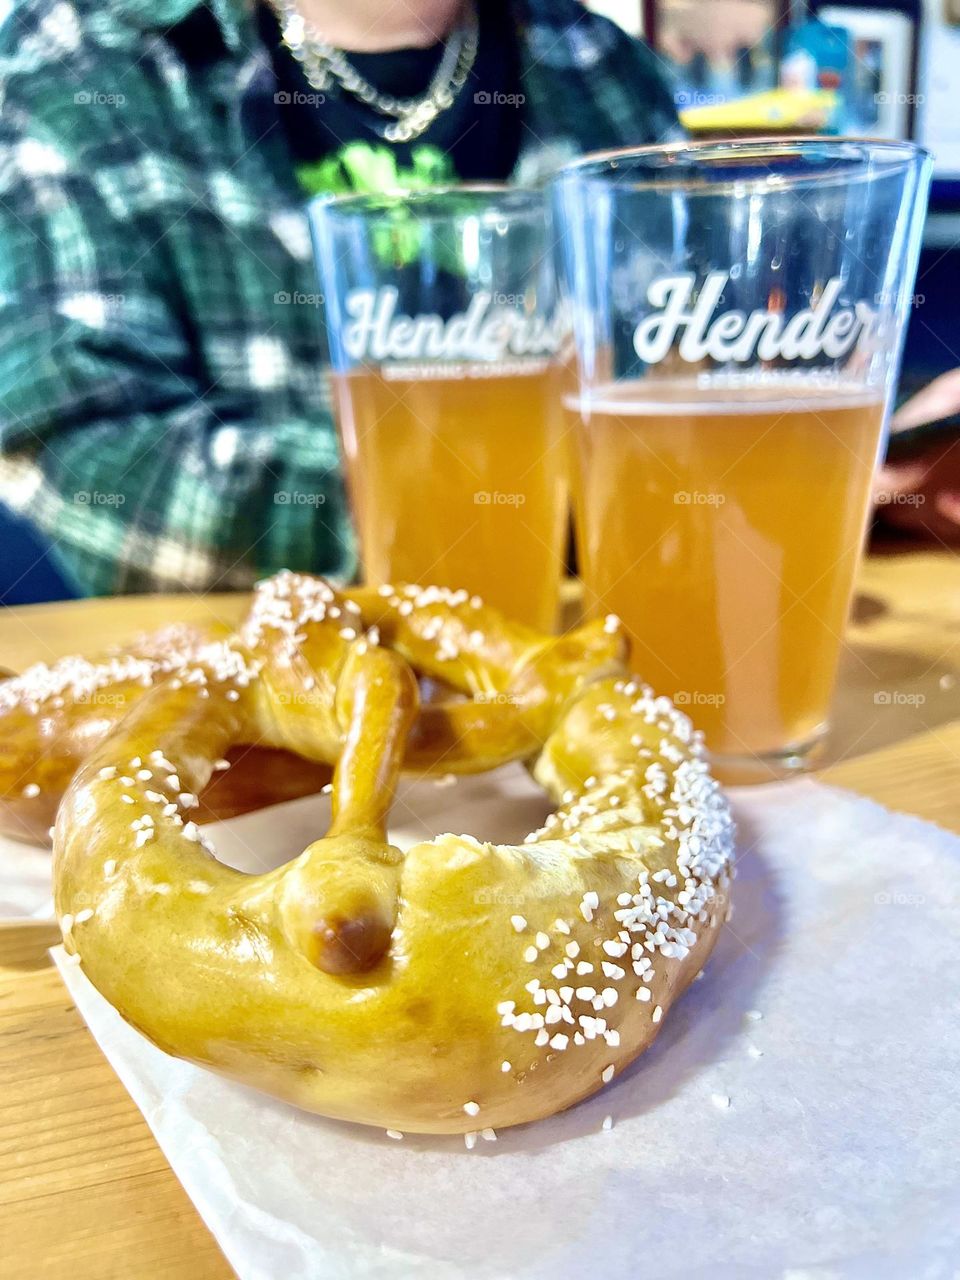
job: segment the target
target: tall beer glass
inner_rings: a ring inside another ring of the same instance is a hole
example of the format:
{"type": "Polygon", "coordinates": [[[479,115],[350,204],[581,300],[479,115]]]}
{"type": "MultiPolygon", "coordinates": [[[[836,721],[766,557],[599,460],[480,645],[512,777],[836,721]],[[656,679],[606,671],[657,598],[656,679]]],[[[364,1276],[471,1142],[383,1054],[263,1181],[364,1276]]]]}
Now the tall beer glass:
{"type": "Polygon", "coordinates": [[[800,139],[682,144],[588,157],[565,168],[556,185],[578,351],[578,390],[565,399],[577,436],[574,495],[579,554],[590,610],[618,613],[632,636],[635,669],[656,688],[686,706],[721,768],[749,777],[759,763],[787,770],[807,764],[826,730],[840,649],[914,277],[929,176],[927,155],[909,144],[800,139]]]}
{"type": "Polygon", "coordinates": [[[565,316],[559,308],[549,202],[542,193],[499,187],[469,186],[397,195],[342,197],[313,205],[315,244],[325,293],[338,422],[366,580],[376,584],[394,581],[435,583],[476,593],[518,619],[547,630],[555,626],[568,516],[568,491],[560,372],[565,316]]]}

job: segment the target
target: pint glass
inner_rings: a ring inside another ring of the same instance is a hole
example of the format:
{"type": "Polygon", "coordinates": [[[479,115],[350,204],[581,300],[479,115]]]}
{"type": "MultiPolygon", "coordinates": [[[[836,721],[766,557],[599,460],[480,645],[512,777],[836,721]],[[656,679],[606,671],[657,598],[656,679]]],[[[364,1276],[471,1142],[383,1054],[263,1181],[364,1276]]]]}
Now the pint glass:
{"type": "Polygon", "coordinates": [[[574,489],[578,550],[590,610],[619,614],[632,637],[634,670],[689,711],[721,769],[749,778],[760,764],[787,771],[807,764],[825,732],[844,628],[913,284],[928,182],[928,158],[909,144],[803,139],[682,144],[588,157],[565,168],[555,185],[577,342],[578,388],[565,402],[577,440],[574,489]]]}
{"type": "Polygon", "coordinates": [[[438,584],[475,593],[518,619],[548,631],[555,626],[568,520],[568,488],[560,373],[566,314],[559,307],[549,203],[541,193],[498,187],[465,187],[397,195],[344,197],[316,204],[312,209],[315,244],[325,293],[337,417],[366,581],[376,584],[404,581],[438,584]]]}

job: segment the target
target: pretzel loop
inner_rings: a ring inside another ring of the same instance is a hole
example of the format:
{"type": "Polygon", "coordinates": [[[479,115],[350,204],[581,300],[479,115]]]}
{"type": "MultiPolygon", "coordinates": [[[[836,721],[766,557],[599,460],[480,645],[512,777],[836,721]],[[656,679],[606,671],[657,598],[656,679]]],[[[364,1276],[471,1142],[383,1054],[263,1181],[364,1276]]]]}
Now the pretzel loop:
{"type": "Polygon", "coordinates": [[[551,1113],[594,1091],[653,1041],[665,1012],[703,965],[725,915],[733,832],[727,805],[708,772],[689,720],[623,673],[619,628],[601,622],[556,641],[513,625],[462,594],[413,588],[344,594],[317,580],[284,574],[262,590],[243,629],[143,696],[82,766],[64,796],[55,835],[56,900],[67,947],[119,1012],[161,1046],[324,1114],[402,1130],[454,1132],[519,1123],[551,1113]],[[218,863],[189,815],[217,760],[233,743],[257,740],[335,762],[330,830],[286,865],[250,877],[218,863]],[[420,842],[403,855],[387,841],[386,819],[401,766],[477,771],[511,757],[525,760],[559,808],[523,844],[498,846],[461,834],[420,842]],[[415,670],[473,698],[419,706],[415,670]],[[504,735],[485,746],[479,734],[495,721],[504,735]]]}

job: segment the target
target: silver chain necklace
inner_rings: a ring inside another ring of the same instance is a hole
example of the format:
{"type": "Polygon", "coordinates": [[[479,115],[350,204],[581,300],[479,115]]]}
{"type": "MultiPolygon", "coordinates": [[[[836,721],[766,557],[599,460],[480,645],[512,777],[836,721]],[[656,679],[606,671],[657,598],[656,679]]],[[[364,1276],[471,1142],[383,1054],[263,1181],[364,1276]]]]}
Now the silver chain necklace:
{"type": "Polygon", "coordinates": [[[335,84],[382,116],[392,118],[376,130],[388,142],[410,142],[426,132],[442,112],[451,107],[475,63],[478,44],[478,28],[474,12],[460,24],[447,41],[438,67],[425,93],[418,98],[400,99],[381,93],[354,68],[343,51],[330,44],[298,11],[295,0],[268,0],[280,23],[283,42],[300,65],[307,80],[314,89],[323,92],[335,84]]]}

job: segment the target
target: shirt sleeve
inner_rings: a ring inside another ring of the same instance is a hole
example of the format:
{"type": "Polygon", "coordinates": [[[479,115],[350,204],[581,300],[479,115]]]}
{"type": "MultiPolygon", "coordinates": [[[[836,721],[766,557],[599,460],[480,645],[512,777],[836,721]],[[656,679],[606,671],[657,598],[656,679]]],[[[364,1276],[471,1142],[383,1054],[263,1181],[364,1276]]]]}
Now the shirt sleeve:
{"type": "Polygon", "coordinates": [[[611,20],[599,14],[590,13],[587,18],[593,40],[609,51],[601,62],[603,86],[597,89],[618,134],[618,145],[630,146],[677,141],[685,136],[678,117],[675,74],[670,62],[642,39],[627,34],[611,20]]]}
{"type": "Polygon", "coordinates": [[[353,573],[355,558],[331,413],[308,419],[279,409],[270,420],[241,394],[205,387],[187,333],[167,290],[151,279],[165,264],[142,228],[114,218],[92,179],[64,156],[54,131],[37,125],[23,105],[7,100],[0,128],[0,497],[51,540],[53,556],[79,589],[88,595],[143,590],[236,588],[284,566],[342,576],[353,573]]]}

